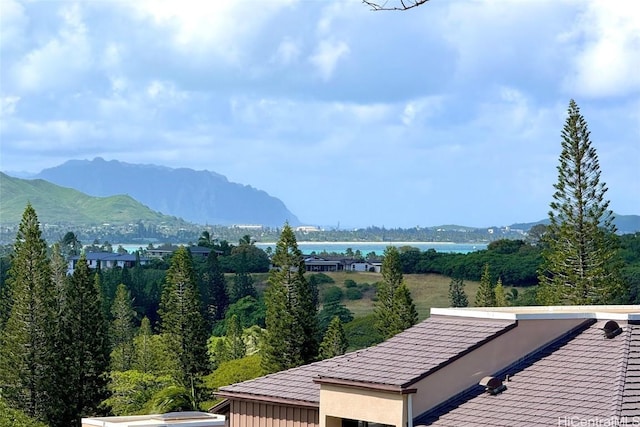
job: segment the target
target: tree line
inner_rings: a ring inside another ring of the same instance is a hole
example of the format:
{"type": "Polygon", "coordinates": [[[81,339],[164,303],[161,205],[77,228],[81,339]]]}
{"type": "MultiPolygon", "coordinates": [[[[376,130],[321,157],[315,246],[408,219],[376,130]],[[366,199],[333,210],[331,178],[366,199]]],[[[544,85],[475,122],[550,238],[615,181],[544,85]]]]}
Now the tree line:
{"type": "MultiPolygon", "coordinates": [[[[36,211],[28,204],[17,233],[10,264],[0,298],[3,310],[0,320],[0,402],[50,426],[80,425],[80,417],[109,414],[122,415],[206,408],[213,389],[221,385],[343,354],[348,346],[342,320],[347,310],[336,301],[320,309],[317,280],[306,280],[303,258],[291,227],[285,225],[271,260],[272,264],[264,297],[260,298],[247,271],[238,268],[232,285],[228,286],[218,259],[220,251],[212,250],[205,262],[196,263],[187,247],[180,247],[171,256],[166,270],[145,269],[139,265],[131,269],[91,270],[82,253],[71,275],[67,274],[68,258],[58,242],[49,248],[42,236],[36,211]],[[150,304],[150,295],[160,296],[150,304]],[[211,334],[221,325],[218,336],[211,334]]],[[[386,338],[414,324],[418,315],[403,280],[396,250],[390,247],[383,268],[382,300],[376,307],[376,326],[381,338],[386,338]]]]}

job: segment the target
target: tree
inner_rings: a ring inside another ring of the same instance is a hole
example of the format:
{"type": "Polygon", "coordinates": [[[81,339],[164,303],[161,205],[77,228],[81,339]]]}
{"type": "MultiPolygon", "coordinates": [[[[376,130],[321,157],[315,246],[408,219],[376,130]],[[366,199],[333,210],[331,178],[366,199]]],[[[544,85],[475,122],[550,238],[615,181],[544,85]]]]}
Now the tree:
{"type": "Polygon", "coordinates": [[[489,264],[485,264],[480,280],[480,284],[476,295],[475,302],[475,306],[480,307],[493,307],[496,305],[495,294],[495,286],[491,280],[489,264]]]}
{"type": "Polygon", "coordinates": [[[305,266],[301,251],[298,248],[293,230],[287,222],[283,228],[272,261],[275,268],[271,270],[268,281],[269,285],[265,293],[266,315],[266,330],[265,348],[262,360],[264,370],[269,373],[301,365],[312,361],[316,358],[318,350],[317,333],[317,288],[311,286],[304,277],[305,266]]]}
{"type": "Polygon", "coordinates": [[[468,307],[468,298],[464,290],[465,285],[463,278],[452,278],[449,285],[449,300],[451,307],[468,307]]]}
{"type": "Polygon", "coordinates": [[[424,4],[430,0],[398,0],[390,5],[389,6],[387,1],[380,3],[367,0],[363,0],[363,3],[370,7],[372,10],[376,11],[387,10],[402,11],[414,8],[424,4]]]}
{"type": "Polygon", "coordinates": [[[246,346],[243,339],[243,329],[237,316],[233,314],[227,327],[227,331],[225,339],[228,351],[227,354],[227,360],[231,360],[240,359],[246,356],[246,346]]]}
{"type": "Polygon", "coordinates": [[[207,260],[206,269],[203,275],[201,283],[202,283],[201,293],[204,309],[205,317],[210,327],[215,322],[223,319],[230,302],[226,287],[226,283],[224,275],[219,263],[217,252],[212,250],[209,254],[207,260]]]}
{"type": "Polygon", "coordinates": [[[393,307],[393,321],[391,330],[397,333],[401,332],[417,323],[418,316],[416,308],[411,296],[409,289],[403,281],[397,290],[394,296],[393,307]]]}
{"type": "Polygon", "coordinates": [[[181,246],[173,255],[170,267],[167,273],[165,286],[162,293],[159,312],[161,320],[161,330],[165,335],[170,352],[179,364],[178,382],[187,388],[192,388],[199,378],[207,369],[208,362],[206,348],[207,337],[204,319],[201,310],[201,302],[191,256],[189,250],[181,246]]]}
{"type": "Polygon", "coordinates": [[[2,384],[2,397],[6,399],[10,406],[23,411],[29,416],[42,420],[46,419],[52,392],[52,364],[55,354],[54,349],[55,319],[54,314],[55,301],[51,278],[50,266],[47,257],[47,246],[41,235],[37,214],[29,203],[23,214],[14,245],[14,253],[8,278],[10,313],[0,338],[0,384],[2,384]]]}
{"type": "Polygon", "coordinates": [[[602,304],[618,302],[624,291],[616,263],[618,248],[615,236],[616,228],[613,223],[614,216],[605,197],[607,187],[600,179],[600,169],[596,150],[591,144],[588,126],[575,101],[570,100],[568,114],[562,133],[561,151],[558,168],[558,178],[549,211],[550,223],[544,236],[543,264],[539,271],[540,290],[539,301],[544,304],[602,304]]]}
{"type": "Polygon", "coordinates": [[[121,416],[140,414],[151,399],[160,391],[174,384],[173,379],[169,376],[157,376],[150,373],[146,373],[135,370],[130,370],[126,371],[111,371],[110,376],[109,389],[110,395],[104,402],[114,415],[121,416]]]}
{"type": "Polygon", "coordinates": [[[257,292],[253,284],[254,281],[251,275],[247,272],[242,270],[236,272],[229,294],[230,303],[234,303],[243,298],[247,296],[257,297],[257,292]]]}
{"type": "Polygon", "coordinates": [[[62,253],[62,249],[58,243],[55,243],[51,249],[50,265],[51,273],[51,283],[53,288],[55,303],[54,308],[55,315],[59,318],[62,312],[62,308],[64,307],[64,301],[68,277],[67,274],[68,270],[68,266],[62,253]]]}
{"type": "Polygon", "coordinates": [[[384,257],[381,269],[382,279],[378,286],[377,297],[378,299],[374,308],[375,322],[376,330],[386,339],[390,338],[415,323],[417,316],[409,290],[404,284],[399,252],[394,246],[389,246],[385,249],[384,257]]]}
{"type": "Polygon", "coordinates": [[[324,334],[329,326],[333,318],[338,317],[341,321],[343,325],[353,320],[353,313],[338,301],[335,301],[330,303],[325,303],[318,314],[318,325],[320,333],[324,334]]]}
{"type": "Polygon", "coordinates": [[[99,274],[91,275],[85,255],[81,255],[73,274],[67,284],[60,324],[60,337],[65,369],[57,379],[59,406],[63,411],[56,425],[79,425],[80,417],[95,414],[100,404],[106,396],[107,375],[109,363],[108,327],[102,308],[99,274]]]}
{"type": "Polygon", "coordinates": [[[348,344],[342,323],[339,317],[335,316],[331,321],[320,346],[319,359],[328,359],[345,353],[347,349],[348,344]]]}
{"type": "Polygon", "coordinates": [[[498,307],[504,307],[508,305],[507,300],[501,278],[498,278],[494,291],[495,306],[498,307]]]}
{"type": "Polygon", "coordinates": [[[82,244],[77,235],[70,231],[64,235],[59,244],[61,251],[65,258],[69,258],[73,256],[79,256],[82,250],[82,244]]]}
{"type": "Polygon", "coordinates": [[[133,369],[143,373],[149,373],[158,376],[171,375],[175,377],[178,370],[178,362],[169,351],[167,344],[162,335],[154,335],[152,332],[149,319],[145,316],[141,322],[137,335],[134,339],[134,352],[133,369]]]}
{"type": "Polygon", "coordinates": [[[131,369],[133,363],[134,353],[134,345],[133,341],[135,334],[135,312],[133,309],[131,295],[124,284],[119,284],[117,288],[115,298],[111,308],[111,313],[113,317],[111,325],[111,342],[113,350],[111,354],[111,369],[117,371],[125,371],[131,369]]]}

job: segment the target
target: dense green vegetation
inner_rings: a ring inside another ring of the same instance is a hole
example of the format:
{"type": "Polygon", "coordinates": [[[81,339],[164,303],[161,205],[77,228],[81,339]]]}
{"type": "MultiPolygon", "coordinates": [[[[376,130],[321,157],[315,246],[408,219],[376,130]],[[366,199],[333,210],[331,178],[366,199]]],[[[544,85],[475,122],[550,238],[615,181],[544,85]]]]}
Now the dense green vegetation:
{"type": "MultiPolygon", "coordinates": [[[[267,363],[269,346],[290,351],[298,338],[300,346],[289,358],[299,364],[375,344],[423,318],[432,306],[467,305],[470,301],[483,305],[524,305],[536,303],[536,271],[541,262],[542,241],[502,240],[492,242],[486,250],[465,254],[444,254],[407,247],[387,250],[382,273],[364,272],[305,273],[294,235],[289,228],[282,236],[272,260],[279,268],[265,274],[262,260],[269,257],[244,237],[237,246],[211,239],[200,242],[216,249],[208,258],[192,257],[187,248],[180,249],[170,258],[131,268],[96,271],[78,267],[73,276],[67,276],[65,257],[74,253],[74,235],[68,233],[49,249],[40,234],[35,210],[27,208],[21,233],[12,248],[4,249],[0,258],[0,304],[7,309],[0,312],[2,396],[11,407],[52,425],[74,425],[79,416],[91,414],[131,414],[207,408],[213,403],[212,392],[223,384],[252,378],[275,369],[267,363]],[[28,315],[32,307],[41,307],[27,329],[16,321],[28,315]],[[300,333],[283,347],[274,338],[283,338],[287,329],[300,333]],[[39,369],[29,370],[24,362],[29,359],[39,369]],[[79,377],[87,366],[91,366],[92,375],[79,377]],[[44,345],[34,347],[27,344],[35,339],[44,345]],[[279,324],[275,315],[288,319],[286,324],[279,324]]],[[[621,273],[630,290],[624,302],[640,303],[640,233],[614,237],[620,248],[621,273]]],[[[96,244],[94,249],[106,249],[105,245],[96,244]]]]}
{"type": "Polygon", "coordinates": [[[76,226],[83,225],[95,225],[107,223],[114,224],[126,224],[143,222],[174,224],[181,223],[174,217],[167,216],[152,210],[126,195],[106,197],[93,197],[72,189],[58,186],[43,180],[26,180],[10,177],[0,171],[0,188],[2,188],[2,203],[0,207],[0,217],[5,224],[14,224],[19,222],[25,205],[29,203],[40,213],[39,218],[43,223],[52,224],[60,224],[76,226]]]}

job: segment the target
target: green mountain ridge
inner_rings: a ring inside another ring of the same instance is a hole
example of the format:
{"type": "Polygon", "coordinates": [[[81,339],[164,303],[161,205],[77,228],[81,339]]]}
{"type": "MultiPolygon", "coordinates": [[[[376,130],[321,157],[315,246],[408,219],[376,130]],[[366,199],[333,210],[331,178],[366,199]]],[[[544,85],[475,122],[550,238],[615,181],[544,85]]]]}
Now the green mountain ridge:
{"type": "Polygon", "coordinates": [[[175,217],[156,212],[127,195],[120,195],[105,197],[93,197],[73,189],[59,186],[41,179],[29,180],[14,178],[0,172],[0,224],[14,224],[19,223],[27,203],[31,203],[37,212],[41,223],[60,224],[87,225],[108,223],[113,224],[126,224],[141,221],[157,223],[166,222],[184,222],[175,217]]]}

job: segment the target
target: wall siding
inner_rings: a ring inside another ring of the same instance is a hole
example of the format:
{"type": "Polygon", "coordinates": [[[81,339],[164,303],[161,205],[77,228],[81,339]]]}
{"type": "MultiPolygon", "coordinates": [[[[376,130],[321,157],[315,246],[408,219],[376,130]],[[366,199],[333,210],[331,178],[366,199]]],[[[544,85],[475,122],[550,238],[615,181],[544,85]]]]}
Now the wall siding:
{"type": "Polygon", "coordinates": [[[237,400],[231,400],[230,423],[230,427],[319,427],[319,410],[316,408],[308,408],[292,406],[279,405],[257,402],[237,400]]]}

